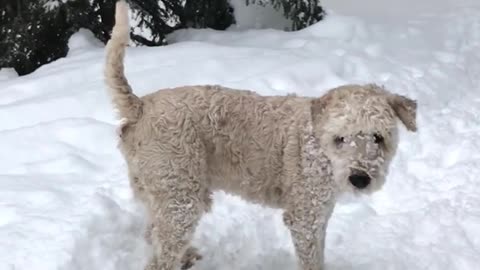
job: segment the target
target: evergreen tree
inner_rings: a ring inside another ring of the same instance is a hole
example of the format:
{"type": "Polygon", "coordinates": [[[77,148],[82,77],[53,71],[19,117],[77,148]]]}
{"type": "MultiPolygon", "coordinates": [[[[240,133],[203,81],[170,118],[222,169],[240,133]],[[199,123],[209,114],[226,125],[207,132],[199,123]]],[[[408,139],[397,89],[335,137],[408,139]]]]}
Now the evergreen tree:
{"type": "Polygon", "coordinates": [[[76,17],[82,15],[79,13],[72,13],[66,6],[72,4],[73,7],[81,7],[82,0],[72,0],[68,2],[62,2],[54,0],[7,0],[0,3],[0,67],[14,67],[18,74],[22,75],[31,72],[43,64],[48,63],[66,55],[68,38],[77,30],[74,22],[76,17]]]}
{"type": "Polygon", "coordinates": [[[166,44],[165,35],[177,29],[184,28],[212,28],[218,30],[224,30],[234,22],[233,9],[229,4],[227,0],[164,0],[160,1],[156,0],[130,0],[130,5],[135,21],[132,22],[133,33],[132,34],[132,40],[138,44],[153,46],[166,44]]]}
{"type": "MultiPolygon", "coordinates": [[[[116,0],[0,0],[0,67],[13,67],[19,75],[28,74],[44,64],[48,63],[66,55],[68,51],[68,39],[80,28],[89,29],[100,40],[105,43],[110,39],[110,33],[114,23],[114,9],[116,0]]],[[[154,46],[166,44],[165,35],[177,29],[186,27],[201,28],[209,27],[220,30],[227,28],[234,22],[232,9],[226,0],[128,0],[132,11],[132,42],[141,45],[154,46]]]]}
{"type": "Polygon", "coordinates": [[[181,23],[183,28],[211,28],[217,30],[224,30],[234,23],[236,22],[233,13],[233,9],[227,0],[206,0],[202,1],[194,0],[187,0],[181,16],[181,23]]]}
{"type": "Polygon", "coordinates": [[[160,1],[156,0],[130,0],[130,6],[134,20],[131,21],[131,25],[133,29],[132,40],[137,44],[151,46],[163,45],[166,44],[165,35],[180,27],[180,18],[179,14],[182,12],[185,1],[175,0],[164,0],[160,1]]]}
{"type": "MultiPolygon", "coordinates": [[[[65,56],[68,51],[68,39],[80,28],[89,29],[100,40],[105,43],[110,39],[110,33],[114,23],[114,9],[116,0],[0,0],[0,67],[13,67],[19,75],[28,74],[40,66],[65,56]]],[[[132,41],[139,45],[156,46],[166,44],[165,35],[179,28],[212,28],[218,30],[224,30],[235,22],[232,8],[229,4],[229,0],[127,0],[131,8],[132,41]]],[[[319,0],[245,0],[249,3],[271,4],[278,9],[282,9],[285,16],[293,21],[292,30],[301,29],[322,19],[325,13],[320,5],[319,0]]]]}
{"type": "Polygon", "coordinates": [[[295,31],[302,29],[319,21],[323,19],[326,14],[320,4],[320,0],[246,0],[247,5],[256,3],[257,4],[265,6],[266,5],[272,5],[276,10],[281,10],[286,18],[292,20],[291,30],[295,31]]]}
{"type": "Polygon", "coordinates": [[[77,22],[79,26],[89,29],[95,36],[97,38],[105,44],[110,38],[110,32],[113,27],[114,23],[114,14],[115,4],[117,0],[89,0],[89,4],[85,12],[85,16],[82,16],[77,22]]]}

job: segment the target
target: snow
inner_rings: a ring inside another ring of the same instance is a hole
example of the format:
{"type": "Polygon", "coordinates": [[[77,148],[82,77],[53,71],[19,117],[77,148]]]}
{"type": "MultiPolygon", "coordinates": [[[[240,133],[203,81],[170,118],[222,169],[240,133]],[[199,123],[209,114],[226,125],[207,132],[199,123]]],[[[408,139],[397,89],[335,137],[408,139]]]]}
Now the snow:
{"type": "Polygon", "coordinates": [[[281,30],[287,30],[291,29],[292,22],[290,19],[286,19],[281,13],[271,5],[269,0],[254,0],[256,1],[248,0],[249,4],[247,6],[247,0],[228,0],[230,4],[234,9],[234,15],[236,19],[236,23],[229,28],[231,30],[235,29],[240,30],[269,28],[281,30]]]}
{"type": "Polygon", "coordinates": [[[71,56],[72,54],[88,52],[91,49],[95,47],[99,47],[99,48],[103,47],[103,43],[97,39],[95,37],[93,33],[89,30],[84,28],[80,28],[79,30],[70,37],[68,44],[68,56],[71,56]]]}
{"type": "MultiPolygon", "coordinates": [[[[474,270],[480,263],[480,122],[480,2],[471,0],[423,1],[419,7],[410,9],[414,0],[392,1],[390,5],[377,0],[364,0],[361,7],[348,0],[323,0],[330,15],[323,21],[299,32],[285,32],[273,29],[231,29],[227,32],[208,30],[179,30],[168,37],[171,45],[164,47],[134,47],[127,49],[126,73],[137,94],[146,94],[159,88],[190,84],[216,83],[231,87],[253,89],[262,94],[285,94],[291,92],[311,96],[320,95],[329,88],[346,83],[377,82],[398,93],[418,99],[418,133],[410,133],[401,127],[401,141],[386,184],[381,191],[370,197],[342,197],[328,226],[326,254],[327,270],[358,269],[385,269],[474,270]]],[[[73,50],[67,57],[43,66],[30,75],[20,77],[9,69],[0,71],[0,120],[0,269],[72,270],[89,269],[140,269],[150,251],[142,239],[143,209],[133,202],[124,163],[117,149],[115,129],[118,122],[108,99],[102,77],[104,48],[92,41],[90,33],[81,30],[68,44],[73,50]]],[[[281,211],[247,203],[237,197],[218,191],[212,211],[203,218],[195,234],[194,243],[205,256],[195,269],[295,269],[295,260],[290,235],[281,221],[281,211]]],[[[240,16],[240,24],[246,25],[251,18],[240,16]]]]}
{"type": "Polygon", "coordinates": [[[0,71],[0,81],[10,79],[17,77],[18,77],[18,75],[14,68],[1,68],[0,71]]]}
{"type": "Polygon", "coordinates": [[[42,3],[43,1],[43,7],[44,7],[46,11],[52,11],[57,8],[62,4],[64,4],[69,1],[72,1],[70,0],[41,0],[42,3]]]}

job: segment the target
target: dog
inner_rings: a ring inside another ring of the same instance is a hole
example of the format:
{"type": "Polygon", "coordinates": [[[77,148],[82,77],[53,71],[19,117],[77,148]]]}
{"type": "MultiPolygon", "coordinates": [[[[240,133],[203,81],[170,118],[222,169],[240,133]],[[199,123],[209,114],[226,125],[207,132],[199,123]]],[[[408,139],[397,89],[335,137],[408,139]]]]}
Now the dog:
{"type": "Polygon", "coordinates": [[[216,189],[238,195],[250,202],[284,210],[283,221],[291,233],[296,255],[302,270],[324,269],[325,232],[339,193],[370,194],[382,188],[398,144],[398,119],[410,131],[417,132],[416,117],[417,101],[395,93],[375,84],[345,85],[331,89],[320,97],[278,96],[263,96],[248,90],[233,89],[216,85],[186,86],[162,90],[140,97],[135,95],[125,76],[123,63],[130,32],[127,4],[122,0],[116,3],[115,25],[106,47],[105,78],[113,104],[122,120],[118,130],[120,151],[126,161],[131,187],[135,196],[148,210],[149,228],[145,234],[153,249],[153,254],[145,269],[156,270],[186,269],[201,257],[189,244],[201,215],[210,210],[212,202],[211,195],[216,189]]]}

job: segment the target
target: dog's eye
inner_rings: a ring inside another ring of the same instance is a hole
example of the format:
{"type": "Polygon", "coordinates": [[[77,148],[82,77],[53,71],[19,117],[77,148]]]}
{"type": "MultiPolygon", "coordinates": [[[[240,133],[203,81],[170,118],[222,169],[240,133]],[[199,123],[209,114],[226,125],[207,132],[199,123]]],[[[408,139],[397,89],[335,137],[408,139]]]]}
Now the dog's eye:
{"type": "Polygon", "coordinates": [[[374,133],[374,142],[377,144],[383,143],[384,139],[383,136],[379,135],[381,134],[376,133],[375,135],[374,133]]]}
{"type": "Polygon", "coordinates": [[[344,137],[342,137],[336,136],[334,139],[335,144],[339,145],[345,142],[345,141],[344,137]]]}

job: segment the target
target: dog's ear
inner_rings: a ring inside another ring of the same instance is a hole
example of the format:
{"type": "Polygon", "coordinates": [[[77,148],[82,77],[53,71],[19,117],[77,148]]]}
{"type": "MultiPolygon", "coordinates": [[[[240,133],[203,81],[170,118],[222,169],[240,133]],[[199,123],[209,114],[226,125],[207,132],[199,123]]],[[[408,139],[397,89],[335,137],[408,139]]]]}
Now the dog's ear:
{"type": "Polygon", "coordinates": [[[415,132],[417,131],[416,115],[417,113],[417,101],[404,96],[396,94],[390,94],[388,101],[391,106],[395,112],[396,116],[400,119],[407,129],[407,130],[415,132]]]}

